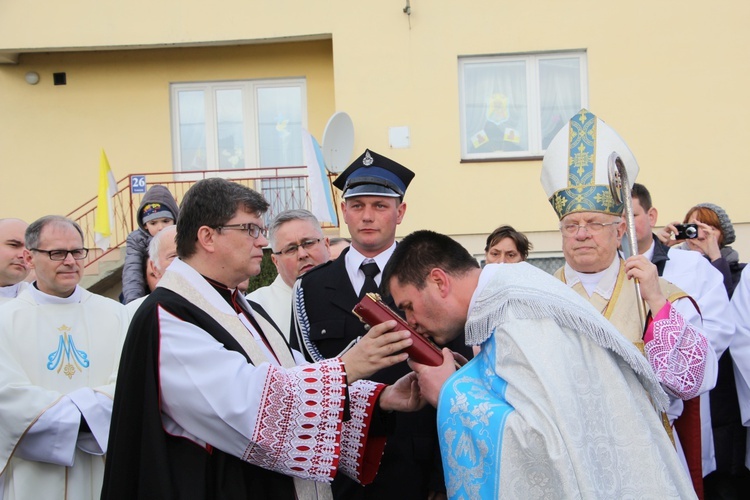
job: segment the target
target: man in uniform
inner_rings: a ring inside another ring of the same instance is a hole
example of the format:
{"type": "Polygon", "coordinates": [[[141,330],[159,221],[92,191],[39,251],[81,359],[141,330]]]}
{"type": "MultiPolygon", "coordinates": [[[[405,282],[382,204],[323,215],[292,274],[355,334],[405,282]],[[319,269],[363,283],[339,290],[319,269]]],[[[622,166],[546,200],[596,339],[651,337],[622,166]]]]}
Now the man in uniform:
{"type": "Polygon", "coordinates": [[[27,265],[36,272],[36,281],[0,309],[0,463],[5,483],[1,498],[8,500],[20,498],[69,499],[98,499],[101,491],[117,367],[128,320],[124,306],[115,301],[90,293],[79,286],[88,250],[83,245],[83,234],[76,223],[60,216],[46,216],[32,223],[25,233],[25,257],[27,265]]]}
{"type": "MultiPolygon", "coordinates": [[[[381,282],[381,272],[396,247],[395,236],[397,226],[402,222],[407,207],[403,199],[414,173],[398,163],[367,149],[334,182],[334,186],[342,190],[341,210],[351,236],[351,245],[334,261],[321,265],[302,276],[295,285],[293,294],[295,315],[300,342],[313,360],[320,360],[337,356],[367,331],[365,325],[351,311],[366,292],[376,292],[381,282]]],[[[426,498],[430,491],[442,492],[444,488],[438,454],[434,410],[427,408],[416,415],[396,415],[396,426],[389,438],[378,475],[373,484],[365,489],[340,481],[334,483],[334,495],[340,499],[426,498]]],[[[391,382],[410,370],[403,364],[376,374],[372,379],[387,383],[391,382]]],[[[456,343],[465,354],[466,348],[461,338],[456,343]]]]}
{"type": "MultiPolygon", "coordinates": [[[[702,332],[702,320],[691,299],[679,288],[659,278],[656,266],[641,254],[622,260],[617,250],[625,231],[622,203],[615,203],[609,189],[608,162],[611,153],[616,151],[627,169],[629,181],[633,182],[638,172],[638,166],[632,153],[616,132],[593,114],[583,109],[570,119],[551,142],[543,161],[542,184],[559,218],[565,264],[555,275],[592,304],[629,340],[642,349],[663,386],[674,398],[667,413],[670,423],[683,413],[682,400],[689,400],[711,389],[715,385],[717,370],[716,355],[702,332]],[[641,318],[633,278],[638,280],[647,318],[641,318]]],[[[702,489],[702,475],[699,426],[692,429],[697,440],[685,440],[687,464],[697,491],[702,489]]]]}
{"type": "Polygon", "coordinates": [[[304,364],[302,356],[290,349],[279,331],[262,317],[255,315],[236,286],[258,273],[267,241],[261,219],[269,204],[258,192],[218,177],[197,182],[185,193],[177,226],[177,257],[133,318],[120,365],[102,499],[166,498],[220,498],[224,500],[255,498],[289,499],[330,498],[328,482],[340,470],[366,484],[373,479],[384,443],[385,411],[409,411],[422,407],[412,374],[389,387],[361,379],[380,369],[406,359],[400,351],[412,344],[407,332],[388,332],[396,322],[372,329],[359,345],[341,357],[314,364],[304,364]]]}
{"type": "Polygon", "coordinates": [[[7,218],[0,220],[0,303],[13,299],[28,285],[24,280],[28,276],[29,270],[24,258],[24,233],[28,225],[20,219],[7,218]]]}
{"type": "Polygon", "coordinates": [[[316,266],[329,260],[329,242],[322,232],[319,221],[311,212],[299,208],[280,212],[271,223],[268,229],[270,246],[272,251],[271,259],[279,273],[271,285],[259,288],[247,295],[250,306],[260,314],[265,314],[270,317],[288,341],[290,337],[292,310],[292,287],[297,277],[316,266]]]}

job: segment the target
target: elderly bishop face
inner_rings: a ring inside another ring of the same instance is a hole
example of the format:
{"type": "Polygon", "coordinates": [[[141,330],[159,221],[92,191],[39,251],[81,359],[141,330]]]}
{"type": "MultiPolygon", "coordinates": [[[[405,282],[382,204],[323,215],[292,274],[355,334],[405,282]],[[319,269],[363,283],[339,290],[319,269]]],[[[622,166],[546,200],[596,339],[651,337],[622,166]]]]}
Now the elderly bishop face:
{"type": "Polygon", "coordinates": [[[575,212],[564,217],[559,224],[562,235],[562,246],[566,262],[576,271],[584,273],[595,273],[605,270],[617,256],[617,250],[621,239],[625,231],[625,224],[621,217],[595,212],[575,212]]]}

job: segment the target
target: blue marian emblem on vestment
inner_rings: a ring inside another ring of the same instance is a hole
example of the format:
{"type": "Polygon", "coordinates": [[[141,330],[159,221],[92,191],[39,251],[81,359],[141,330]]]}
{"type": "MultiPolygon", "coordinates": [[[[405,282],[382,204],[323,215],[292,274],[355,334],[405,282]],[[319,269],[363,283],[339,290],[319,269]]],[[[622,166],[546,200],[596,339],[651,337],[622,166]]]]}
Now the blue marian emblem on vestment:
{"type": "Polygon", "coordinates": [[[62,370],[64,374],[70,378],[74,375],[76,370],[82,371],[82,368],[88,368],[90,364],[87,353],[76,348],[73,337],[70,333],[71,328],[64,325],[57,329],[61,332],[57,349],[48,355],[47,369],[51,371],[55,369],[58,373],[62,370]]]}

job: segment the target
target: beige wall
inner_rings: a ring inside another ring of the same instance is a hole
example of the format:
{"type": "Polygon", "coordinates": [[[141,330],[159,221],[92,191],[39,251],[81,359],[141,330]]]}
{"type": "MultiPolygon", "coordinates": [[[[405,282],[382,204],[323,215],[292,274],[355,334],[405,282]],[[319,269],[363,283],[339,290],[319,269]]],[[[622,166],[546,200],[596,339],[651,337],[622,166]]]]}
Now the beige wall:
{"type": "MultiPolygon", "coordinates": [[[[750,17],[750,5],[744,2],[636,1],[620,5],[592,0],[519,2],[433,0],[412,2],[412,16],[402,13],[405,1],[360,2],[292,0],[268,2],[222,1],[148,2],[141,0],[115,5],[80,1],[60,11],[59,2],[45,0],[28,7],[27,2],[0,3],[0,52],[20,51],[18,65],[0,65],[0,169],[24,173],[23,179],[3,187],[0,212],[11,215],[31,197],[36,198],[29,212],[61,211],[94,194],[98,149],[104,146],[118,177],[130,171],[163,170],[171,166],[168,82],[294,75],[308,77],[309,129],[320,139],[327,119],[333,111],[348,111],[355,124],[355,153],[369,147],[410,167],[418,174],[407,195],[409,209],[398,236],[420,228],[429,228],[476,241],[503,222],[536,236],[554,232],[558,223],[539,183],[541,161],[460,163],[457,57],[461,55],[583,49],[588,55],[589,108],[619,132],[632,148],[642,170],[638,180],[651,189],[662,223],[681,218],[688,206],[708,200],[724,207],[737,225],[750,224],[750,207],[744,194],[750,175],[743,161],[750,123],[745,116],[750,97],[750,31],[744,26],[750,17]],[[94,53],[72,52],[32,54],[28,51],[107,47],[160,46],[167,44],[207,44],[213,47],[94,53]],[[388,127],[410,126],[411,148],[389,150],[388,127]],[[330,41],[229,47],[220,44],[264,42],[330,35],[330,41]],[[68,71],[68,87],[49,87],[51,71],[68,71]],[[23,74],[31,69],[41,72],[44,81],[35,87],[23,83],[23,74]],[[34,184],[36,197],[23,187],[34,184]]],[[[741,258],[750,260],[750,244],[738,240],[741,258]]]]}

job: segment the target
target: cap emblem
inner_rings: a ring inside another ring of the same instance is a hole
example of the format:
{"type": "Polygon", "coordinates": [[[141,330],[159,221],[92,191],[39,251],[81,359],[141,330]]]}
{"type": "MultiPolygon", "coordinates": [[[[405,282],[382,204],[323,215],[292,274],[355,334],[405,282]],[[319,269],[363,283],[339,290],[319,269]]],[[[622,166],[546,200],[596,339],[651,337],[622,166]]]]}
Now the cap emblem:
{"type": "Polygon", "coordinates": [[[362,161],[362,162],[364,166],[368,166],[372,165],[374,161],[372,157],[371,156],[369,151],[367,151],[362,161]]]}

